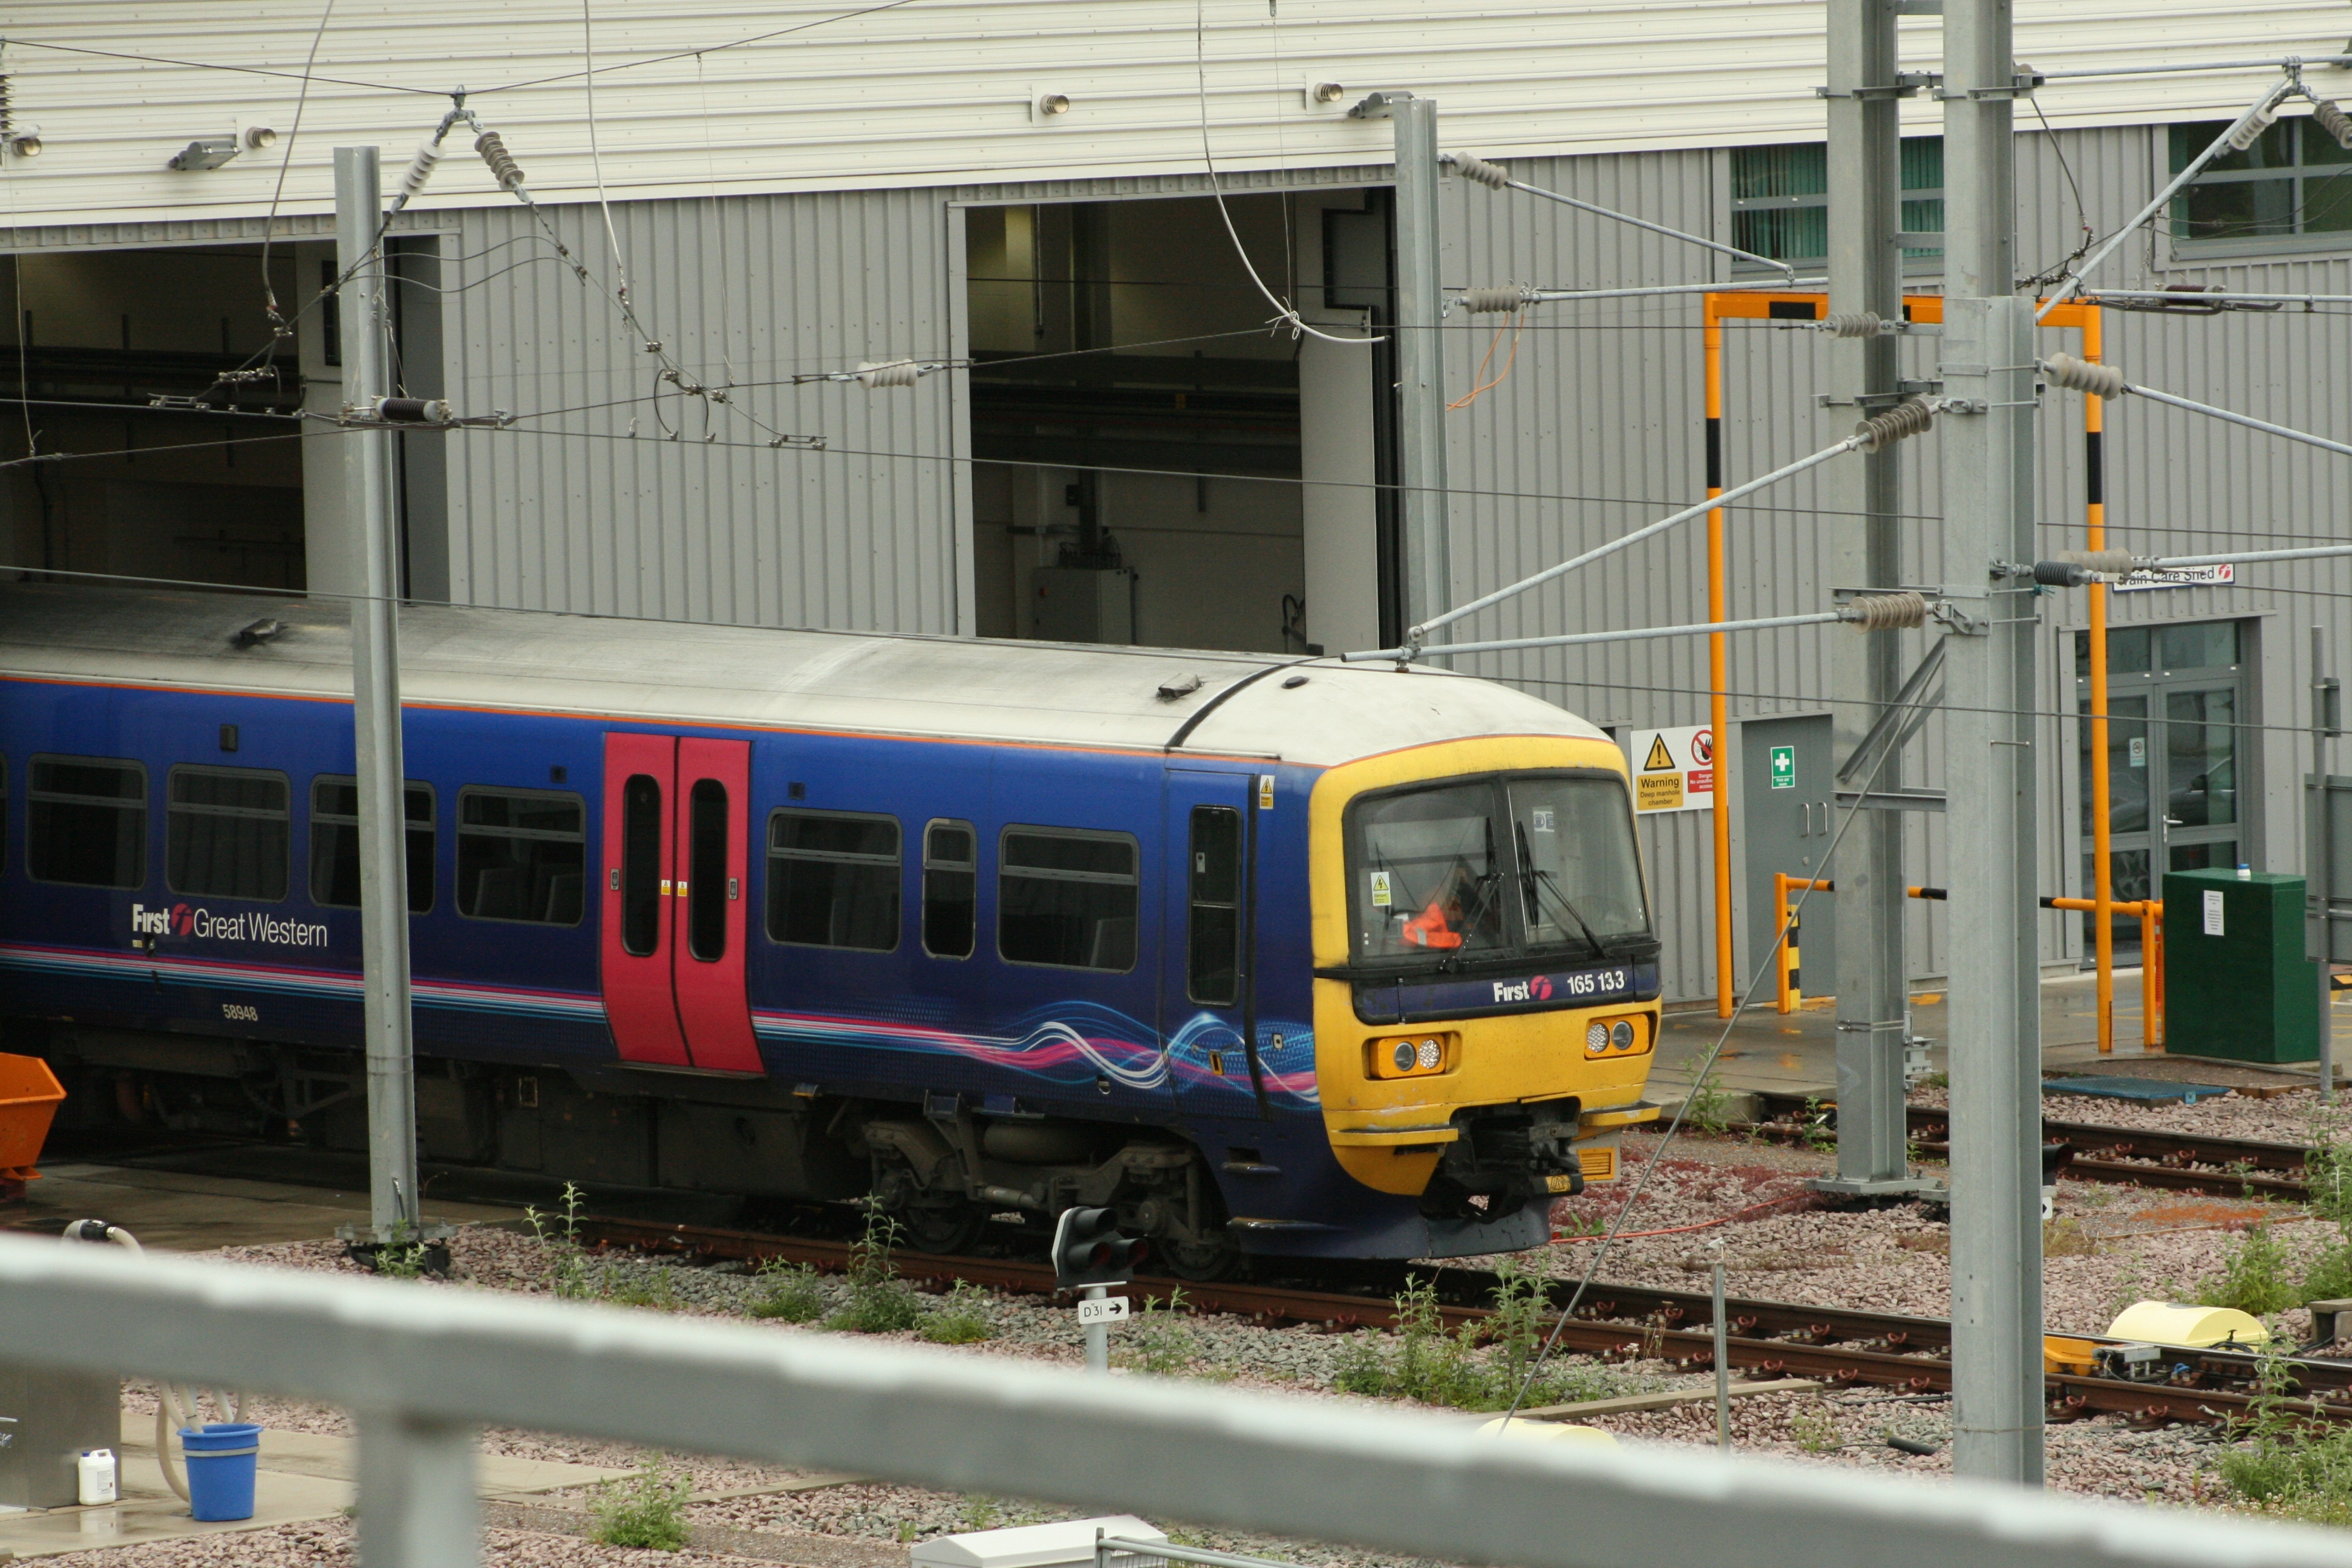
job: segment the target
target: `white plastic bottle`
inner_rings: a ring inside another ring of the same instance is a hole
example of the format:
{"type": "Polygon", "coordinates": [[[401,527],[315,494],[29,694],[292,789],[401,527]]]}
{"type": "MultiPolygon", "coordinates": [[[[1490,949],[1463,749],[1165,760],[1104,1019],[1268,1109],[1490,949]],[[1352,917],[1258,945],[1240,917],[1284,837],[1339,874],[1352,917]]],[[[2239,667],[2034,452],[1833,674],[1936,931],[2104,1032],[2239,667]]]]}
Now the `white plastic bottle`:
{"type": "Polygon", "coordinates": [[[118,1459],[112,1449],[100,1448],[80,1452],[78,1461],[78,1493],[79,1502],[84,1506],[114,1503],[118,1495],[118,1459]]]}

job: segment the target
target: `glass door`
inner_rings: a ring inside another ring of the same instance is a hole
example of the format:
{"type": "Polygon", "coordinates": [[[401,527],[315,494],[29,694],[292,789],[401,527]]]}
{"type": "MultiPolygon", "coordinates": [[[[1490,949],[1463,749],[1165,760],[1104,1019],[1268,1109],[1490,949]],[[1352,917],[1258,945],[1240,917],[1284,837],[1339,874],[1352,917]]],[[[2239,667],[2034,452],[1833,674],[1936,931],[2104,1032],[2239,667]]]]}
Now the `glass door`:
{"type": "MultiPolygon", "coordinates": [[[[2109,632],[2108,812],[2111,892],[2117,902],[2161,896],[2161,871],[2236,866],[2243,826],[2238,784],[2242,688],[2238,623],[2214,622],[2156,627],[2120,627],[2109,632]]],[[[2077,896],[2095,896],[2092,725],[2078,721],[2080,879],[2077,896]]],[[[2137,956],[2141,929],[2137,918],[2117,916],[2113,924],[2117,956],[2137,956]]],[[[2088,712],[2088,635],[2077,633],[2076,645],[2078,711],[2088,712]]],[[[2085,948],[2094,941],[2093,915],[2083,916],[2085,948]]]]}

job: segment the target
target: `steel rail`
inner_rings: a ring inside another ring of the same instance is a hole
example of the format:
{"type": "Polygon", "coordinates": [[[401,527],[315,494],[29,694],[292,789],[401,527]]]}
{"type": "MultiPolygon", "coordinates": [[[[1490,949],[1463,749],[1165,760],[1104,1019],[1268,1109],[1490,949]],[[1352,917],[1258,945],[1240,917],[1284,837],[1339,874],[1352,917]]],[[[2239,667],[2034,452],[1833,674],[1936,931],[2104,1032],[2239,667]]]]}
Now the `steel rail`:
{"type": "MultiPolygon", "coordinates": [[[[2305,1145],[2044,1119],[2044,1137],[2074,1146],[2064,1169],[2087,1179],[2228,1196],[2262,1195],[2301,1202],[2310,1194],[2303,1176],[2311,1150],[2305,1145]]],[[[1947,1146],[1940,1135],[1948,1122],[1946,1110],[1913,1105],[1906,1109],[1912,1142],[1923,1152],[1943,1154],[1947,1146]]],[[[1806,1130],[1778,1119],[1743,1125],[1743,1129],[1770,1136],[1799,1137],[1806,1130]]],[[[1794,1110],[1801,1102],[1794,1095],[1765,1094],[1767,1106],[1794,1110]]]]}
{"type": "MultiPolygon", "coordinates": [[[[1929,1393],[1951,1390],[1950,1323],[1943,1319],[1737,1298],[1727,1302],[1727,1359],[1733,1367],[1768,1376],[1812,1375],[1840,1386],[1874,1385],[1929,1393]]],[[[1557,1342],[1572,1351],[1609,1358],[1666,1358],[1712,1366],[1711,1297],[1702,1293],[1596,1282],[1576,1316],[1561,1324],[1557,1342]]],[[[2138,1419],[2222,1423],[2246,1418],[2255,1396],[2221,1384],[2256,1385],[2258,1357],[2230,1352],[2183,1350],[2175,1364],[2189,1368],[2184,1383],[2139,1383],[2051,1372],[2045,1381],[2058,1415],[2117,1414],[2138,1419]]],[[[1396,1306],[1387,1296],[1265,1284],[1141,1277],[1112,1291],[1132,1299],[1170,1298],[1181,1288],[1190,1311],[1246,1315],[1264,1322],[1320,1323],[1341,1329],[1398,1326],[1396,1306]]],[[[711,1227],[589,1216],[577,1228],[583,1244],[750,1261],[774,1258],[845,1268],[856,1244],[711,1227]]],[[[1014,1292],[1049,1295],[1056,1289],[1051,1268],[1024,1260],[897,1252],[892,1263],[909,1280],[943,1285],[956,1279],[1014,1292]]],[[[2289,1360],[2297,1394],[2312,1399],[2314,1415],[2352,1423],[2352,1363],[2289,1360]]],[[[1492,1296],[1498,1279],[1490,1271],[1436,1268],[1441,1318],[1450,1329],[1494,1316],[1474,1299],[1492,1296]]],[[[1401,1265],[1362,1271],[1367,1290],[1425,1269],[1401,1265]]],[[[1568,1281],[1551,1281],[1551,1304],[1563,1305],[1568,1281]]]]}
{"type": "Polygon", "coordinates": [[[1957,1568],[2315,1568],[2343,1563],[2342,1540],[2315,1529],[2111,1508],[1972,1481],[1927,1488],[1838,1468],[1510,1442],[1449,1417],[1152,1379],[1111,1380],[1009,1360],[480,1291],[463,1291],[0,1237],[0,1303],[12,1362],[72,1371],[165,1377],[316,1401],[354,1411],[360,1443],[358,1515],[365,1560],[386,1568],[478,1563],[474,1428],[497,1425],[836,1470],[958,1492],[1025,1496],[1455,1563],[1539,1568],[1646,1568],[1659,1561],[1867,1568],[1893,1558],[1957,1568]]]}

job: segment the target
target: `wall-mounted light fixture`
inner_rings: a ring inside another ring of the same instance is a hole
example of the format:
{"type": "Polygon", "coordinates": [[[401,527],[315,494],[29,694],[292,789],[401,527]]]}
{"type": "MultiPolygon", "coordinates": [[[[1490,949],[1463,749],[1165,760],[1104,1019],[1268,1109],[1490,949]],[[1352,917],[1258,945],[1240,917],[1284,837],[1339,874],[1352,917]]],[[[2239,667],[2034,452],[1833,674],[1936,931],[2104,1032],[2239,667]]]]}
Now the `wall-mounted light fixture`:
{"type": "Polygon", "coordinates": [[[246,128],[242,139],[246,149],[257,152],[266,150],[275,145],[278,139],[278,133],[272,127],[257,125],[246,128]]]}
{"type": "Polygon", "coordinates": [[[1391,118],[1397,106],[1412,99],[1414,95],[1408,89],[1382,89],[1371,92],[1347,111],[1350,118],[1369,120],[1391,118]]]}
{"type": "Polygon", "coordinates": [[[168,167],[184,172],[209,170],[224,165],[239,155],[241,149],[236,140],[231,136],[194,140],[169,161],[168,167]]]}
{"type": "Polygon", "coordinates": [[[1302,93],[1305,108],[1310,112],[1336,110],[1345,96],[1345,89],[1342,84],[1331,81],[1310,81],[1303,85],[1302,93]]]}
{"type": "Polygon", "coordinates": [[[1030,99],[1031,121],[1035,123],[1053,123],[1068,116],[1072,107],[1072,100],[1066,93],[1050,90],[1033,90],[1030,99]]]}
{"type": "Polygon", "coordinates": [[[27,160],[38,157],[45,147],[39,127],[35,124],[17,122],[0,130],[0,148],[12,157],[27,160]]]}

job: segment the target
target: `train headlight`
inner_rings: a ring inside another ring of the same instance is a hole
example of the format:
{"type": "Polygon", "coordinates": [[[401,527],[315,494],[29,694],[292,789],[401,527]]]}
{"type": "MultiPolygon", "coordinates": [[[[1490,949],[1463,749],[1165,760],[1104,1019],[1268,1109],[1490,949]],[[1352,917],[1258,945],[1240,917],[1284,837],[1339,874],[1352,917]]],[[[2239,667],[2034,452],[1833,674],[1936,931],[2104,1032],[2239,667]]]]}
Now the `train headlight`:
{"type": "Polygon", "coordinates": [[[1639,1017],[1597,1018],[1587,1025],[1584,1047],[1589,1058],[1641,1054],[1650,1049],[1650,1026],[1639,1017]]]}
{"type": "Polygon", "coordinates": [[[1366,1041],[1365,1069],[1368,1078],[1380,1079],[1441,1075],[1452,1070],[1457,1062],[1458,1035],[1447,1033],[1374,1039],[1366,1041]]]}

